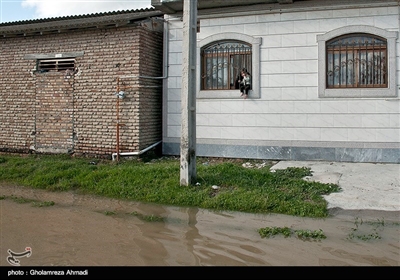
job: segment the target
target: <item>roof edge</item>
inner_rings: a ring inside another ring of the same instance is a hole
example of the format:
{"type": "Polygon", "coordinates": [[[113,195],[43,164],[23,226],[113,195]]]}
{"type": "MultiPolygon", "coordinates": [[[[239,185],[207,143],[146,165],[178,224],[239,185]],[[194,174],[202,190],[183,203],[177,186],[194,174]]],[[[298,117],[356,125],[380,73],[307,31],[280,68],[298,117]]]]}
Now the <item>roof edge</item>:
{"type": "Polygon", "coordinates": [[[83,29],[91,27],[120,26],[136,22],[148,18],[158,17],[165,15],[162,11],[151,8],[145,8],[147,9],[142,9],[118,11],[92,14],[71,16],[67,16],[51,18],[31,20],[12,22],[4,23],[0,24],[0,35],[4,37],[11,35],[31,33],[37,33],[60,30],[83,29]]]}

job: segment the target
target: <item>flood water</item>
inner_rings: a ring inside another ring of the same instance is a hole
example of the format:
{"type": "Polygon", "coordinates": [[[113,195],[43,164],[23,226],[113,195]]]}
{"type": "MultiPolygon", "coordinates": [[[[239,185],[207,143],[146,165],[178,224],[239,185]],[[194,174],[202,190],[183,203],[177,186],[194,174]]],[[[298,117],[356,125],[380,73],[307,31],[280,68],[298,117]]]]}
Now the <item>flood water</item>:
{"type": "Polygon", "coordinates": [[[18,258],[21,266],[400,266],[400,220],[398,212],[361,211],[335,211],[332,217],[321,219],[305,218],[273,214],[255,214],[211,211],[197,208],[175,207],[146,204],[79,194],[71,192],[58,193],[13,186],[0,186],[0,195],[7,198],[0,200],[1,219],[0,266],[13,266],[8,262],[9,252],[22,253],[27,247],[31,248],[31,256],[18,258]],[[327,238],[303,240],[294,235],[287,237],[280,235],[262,239],[258,230],[266,227],[286,227],[296,230],[322,230],[327,238]],[[33,203],[19,203],[10,196],[46,202],[53,201],[54,205],[45,208],[33,203]],[[153,219],[142,219],[149,216],[153,219]]]}

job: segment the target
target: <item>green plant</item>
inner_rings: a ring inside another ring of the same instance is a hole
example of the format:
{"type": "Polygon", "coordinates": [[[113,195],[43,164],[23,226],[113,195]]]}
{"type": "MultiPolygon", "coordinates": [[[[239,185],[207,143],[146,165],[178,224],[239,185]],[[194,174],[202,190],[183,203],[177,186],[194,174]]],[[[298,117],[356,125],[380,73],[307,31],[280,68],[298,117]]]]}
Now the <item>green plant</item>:
{"type": "Polygon", "coordinates": [[[104,214],[107,216],[114,215],[117,214],[113,211],[104,211],[104,214]]]}
{"type": "Polygon", "coordinates": [[[258,230],[259,233],[262,238],[268,238],[277,235],[281,234],[286,238],[292,235],[293,234],[295,234],[297,238],[304,240],[312,240],[310,239],[319,240],[327,238],[321,229],[313,231],[311,230],[294,230],[287,227],[265,227],[267,228],[262,228],[258,230]]]}
{"type": "Polygon", "coordinates": [[[11,196],[11,198],[14,202],[22,204],[27,203],[35,202],[35,200],[22,197],[19,197],[11,196]]]}
{"type": "Polygon", "coordinates": [[[298,238],[303,240],[316,239],[320,240],[321,239],[326,239],[326,236],[321,229],[313,231],[309,230],[295,230],[295,232],[294,232],[297,236],[298,238]]]}
{"type": "Polygon", "coordinates": [[[202,158],[198,158],[197,173],[197,181],[195,185],[189,186],[183,186],[179,185],[180,162],[178,157],[139,157],[131,159],[122,159],[117,163],[113,161],[64,155],[46,155],[35,154],[26,156],[4,155],[0,170],[0,182],[53,191],[68,191],[73,190],[81,193],[94,194],[107,197],[176,206],[197,207],[207,209],[256,213],[278,213],[306,217],[328,217],[327,203],[322,196],[341,189],[336,185],[303,180],[304,176],[311,176],[312,172],[309,168],[296,168],[292,167],[282,170],[270,171],[273,162],[251,160],[202,158]],[[248,162],[260,168],[246,168],[242,165],[248,162]],[[217,185],[217,190],[211,187],[217,185]]]}
{"type": "MultiPolygon", "coordinates": [[[[56,203],[52,201],[43,201],[43,202],[32,199],[21,197],[23,196],[17,197],[12,195],[10,198],[15,202],[18,203],[22,204],[27,203],[31,203],[33,207],[45,207],[52,206],[56,203]]],[[[5,196],[1,199],[5,199],[6,198],[5,196]]]]}
{"type": "Polygon", "coordinates": [[[364,223],[364,222],[361,218],[356,217],[354,222],[355,226],[354,228],[351,228],[351,232],[349,233],[347,238],[350,239],[356,239],[364,241],[380,239],[383,238],[379,235],[378,230],[384,227],[385,225],[384,219],[381,220],[377,219],[377,221],[369,221],[365,222],[365,226],[361,228],[361,227],[364,223]],[[370,232],[368,231],[372,231],[372,233],[364,233],[365,231],[370,232]],[[372,228],[368,228],[368,226],[372,226],[372,228]]]}
{"type": "Polygon", "coordinates": [[[358,239],[364,241],[366,241],[376,239],[381,239],[381,237],[375,230],[375,232],[368,234],[356,234],[353,232],[348,235],[348,239],[358,239]]]}
{"type": "Polygon", "coordinates": [[[290,236],[292,234],[292,230],[290,228],[286,227],[265,227],[267,228],[262,228],[258,230],[259,233],[262,238],[267,238],[281,234],[286,238],[290,236]]]}
{"type": "Polygon", "coordinates": [[[32,206],[37,207],[47,207],[55,205],[55,202],[51,201],[38,202],[34,201],[36,202],[32,202],[32,206]]]}
{"type": "Polygon", "coordinates": [[[164,218],[159,216],[151,215],[144,215],[139,213],[135,211],[133,212],[132,212],[129,214],[137,217],[142,220],[149,222],[159,222],[164,221],[164,218]]]}

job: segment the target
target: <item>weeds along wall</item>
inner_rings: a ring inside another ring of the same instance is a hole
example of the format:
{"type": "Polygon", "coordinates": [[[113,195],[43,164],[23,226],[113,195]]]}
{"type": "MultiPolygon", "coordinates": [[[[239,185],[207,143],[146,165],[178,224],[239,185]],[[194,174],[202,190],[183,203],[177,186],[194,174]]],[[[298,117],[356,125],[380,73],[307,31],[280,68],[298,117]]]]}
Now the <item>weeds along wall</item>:
{"type": "Polygon", "coordinates": [[[161,24],[161,28],[149,28],[145,23],[118,27],[70,30],[66,32],[58,32],[25,36],[13,36],[0,38],[1,48],[0,75],[0,104],[2,109],[0,113],[0,152],[35,153],[65,153],[103,157],[109,157],[116,151],[117,123],[119,118],[119,144],[120,152],[132,152],[139,151],[156,142],[161,140],[161,126],[162,80],[150,78],[162,76],[163,29],[161,24]],[[74,60],[74,68],[67,70],[41,70],[38,64],[43,58],[55,61],[63,57],[74,60]],[[124,98],[119,98],[116,94],[118,90],[124,92],[124,98]]]}

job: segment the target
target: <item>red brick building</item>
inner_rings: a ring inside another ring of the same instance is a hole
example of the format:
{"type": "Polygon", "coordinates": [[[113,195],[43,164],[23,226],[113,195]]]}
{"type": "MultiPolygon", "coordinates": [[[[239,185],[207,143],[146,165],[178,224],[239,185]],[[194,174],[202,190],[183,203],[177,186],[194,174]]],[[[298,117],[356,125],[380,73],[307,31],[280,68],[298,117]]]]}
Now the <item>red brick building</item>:
{"type": "Polygon", "coordinates": [[[37,153],[64,153],[102,157],[114,157],[117,150],[121,153],[139,153],[143,150],[160,142],[162,137],[163,32],[164,28],[162,12],[154,9],[135,10],[14,22],[0,24],[1,59],[0,64],[0,152],[37,153]]]}

